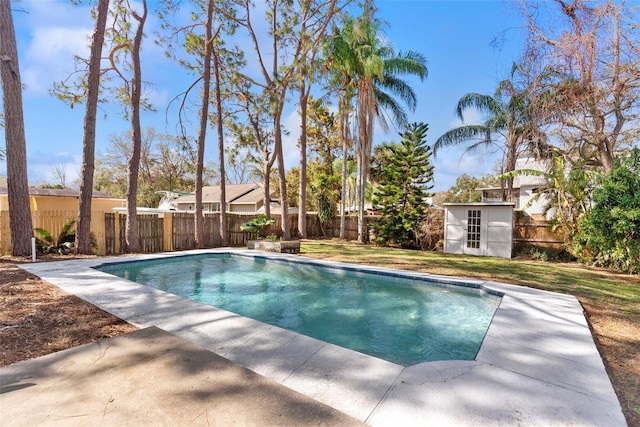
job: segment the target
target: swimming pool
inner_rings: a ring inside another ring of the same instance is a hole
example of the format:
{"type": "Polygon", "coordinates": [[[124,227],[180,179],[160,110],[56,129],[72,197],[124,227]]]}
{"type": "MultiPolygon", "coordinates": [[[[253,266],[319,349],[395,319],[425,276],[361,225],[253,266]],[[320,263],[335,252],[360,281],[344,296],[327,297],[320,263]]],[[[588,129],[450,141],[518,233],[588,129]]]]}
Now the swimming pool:
{"type": "Polygon", "coordinates": [[[352,269],[330,268],[307,262],[284,261],[236,254],[210,254],[173,257],[146,261],[126,262],[99,266],[98,270],[187,298],[405,366],[436,360],[474,360],[501,298],[475,288],[439,283],[398,273],[373,274],[352,269]]]}

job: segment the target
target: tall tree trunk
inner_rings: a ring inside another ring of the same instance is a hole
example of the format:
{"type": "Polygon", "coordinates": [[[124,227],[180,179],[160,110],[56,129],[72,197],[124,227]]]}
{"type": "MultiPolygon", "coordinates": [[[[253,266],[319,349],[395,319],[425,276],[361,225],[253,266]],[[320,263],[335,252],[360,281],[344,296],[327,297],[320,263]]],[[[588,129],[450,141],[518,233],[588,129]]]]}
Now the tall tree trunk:
{"type": "Polygon", "coordinates": [[[86,108],[84,120],[83,147],[83,155],[80,190],[79,210],[77,222],[77,229],[75,246],[77,254],[90,254],[92,250],[90,234],[91,216],[91,208],[93,192],[93,181],[95,166],[95,140],[97,108],[100,82],[101,57],[109,5],[109,0],[99,0],[94,32],[92,38],[87,83],[86,108]]]}
{"type": "Polygon", "coordinates": [[[270,195],[270,174],[271,166],[269,162],[264,158],[262,164],[263,186],[263,200],[265,212],[265,215],[270,218],[271,216],[271,211],[270,206],[271,202],[270,195]]]}
{"type": "Polygon", "coordinates": [[[214,51],[213,55],[214,65],[216,110],[218,141],[218,155],[220,182],[221,207],[220,210],[220,228],[221,246],[229,246],[228,231],[227,209],[226,198],[226,179],[225,164],[224,141],[223,116],[222,108],[222,100],[220,84],[220,66],[218,53],[214,51]]]}
{"type": "Polygon", "coordinates": [[[368,239],[365,215],[365,190],[368,174],[369,162],[371,153],[371,149],[374,111],[372,109],[374,104],[373,83],[372,79],[366,79],[361,84],[358,91],[358,126],[359,130],[358,153],[358,181],[357,185],[358,201],[358,243],[366,243],[368,239]]]}
{"type": "Polygon", "coordinates": [[[275,154],[278,164],[278,170],[280,194],[281,216],[283,240],[291,240],[291,236],[290,223],[288,211],[288,202],[286,188],[286,175],[282,143],[282,133],[280,119],[282,108],[281,104],[275,115],[274,120],[275,142],[274,146],[275,154]]]}
{"type": "MultiPolygon", "coordinates": [[[[506,166],[505,166],[506,172],[510,172],[514,171],[516,167],[517,157],[517,151],[518,139],[516,135],[509,135],[509,141],[507,141],[506,166]]],[[[506,193],[504,198],[503,196],[503,201],[513,201],[514,193],[513,185],[514,183],[514,178],[509,176],[506,180],[506,193]]]]}
{"type": "Polygon", "coordinates": [[[0,76],[2,84],[3,102],[5,118],[5,133],[9,214],[11,245],[11,255],[16,256],[28,256],[31,252],[31,239],[33,235],[32,221],[30,207],[26,155],[26,144],[22,100],[22,90],[15,33],[9,0],[0,0],[0,76]]]}
{"type": "Polygon", "coordinates": [[[146,0],[142,0],[143,12],[142,16],[140,16],[132,10],[132,15],[138,23],[132,47],[131,54],[133,73],[133,78],[131,84],[131,113],[132,135],[132,155],[128,164],[127,212],[126,235],[126,239],[129,252],[140,252],[141,248],[138,230],[137,215],[137,197],[138,177],[140,162],[142,139],[140,119],[140,104],[142,89],[142,83],[140,57],[140,51],[147,14],[147,5],[146,0]]]}
{"type": "Polygon", "coordinates": [[[340,217],[340,239],[345,239],[346,233],[346,210],[347,188],[348,160],[348,111],[345,94],[341,93],[340,97],[339,126],[339,137],[340,137],[343,154],[343,159],[341,179],[341,194],[340,217]]]}
{"type": "Polygon", "coordinates": [[[364,188],[366,184],[366,179],[364,176],[364,159],[359,155],[357,161],[358,165],[357,188],[358,217],[358,243],[366,243],[366,237],[365,235],[366,231],[364,209],[365,211],[365,202],[364,200],[365,192],[364,188]]]}
{"type": "Polygon", "coordinates": [[[347,187],[347,176],[348,170],[347,159],[348,153],[347,146],[344,141],[342,146],[343,156],[343,161],[341,175],[341,194],[340,217],[340,233],[339,235],[340,239],[345,239],[346,233],[346,209],[347,187]]]}
{"type": "MultiPolygon", "coordinates": [[[[197,149],[195,192],[195,219],[194,223],[195,243],[196,248],[204,248],[204,228],[203,205],[202,195],[203,187],[204,155],[206,136],[208,121],[208,110],[210,93],[211,75],[212,45],[213,31],[212,32],[213,10],[213,1],[208,1],[205,40],[205,49],[203,61],[203,86],[201,103],[197,149]]],[[[225,200],[221,198],[221,207],[225,200]]]]}
{"type": "MultiPolygon", "coordinates": [[[[298,234],[302,239],[307,237],[306,205],[307,197],[307,115],[308,105],[307,105],[309,94],[306,90],[306,86],[301,83],[300,90],[299,102],[301,121],[301,132],[299,140],[300,166],[299,189],[299,203],[298,226],[298,234]]],[[[304,81],[304,76],[302,80],[304,81]]]]}

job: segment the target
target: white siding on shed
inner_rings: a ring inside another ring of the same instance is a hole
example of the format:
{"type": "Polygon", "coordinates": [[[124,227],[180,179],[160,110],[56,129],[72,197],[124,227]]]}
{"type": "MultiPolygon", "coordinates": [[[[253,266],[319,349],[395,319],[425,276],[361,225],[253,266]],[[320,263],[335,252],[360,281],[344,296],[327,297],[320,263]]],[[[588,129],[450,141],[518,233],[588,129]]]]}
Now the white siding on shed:
{"type": "Polygon", "coordinates": [[[445,234],[444,253],[463,253],[463,244],[466,225],[466,221],[462,221],[461,211],[445,208],[445,234]]]}
{"type": "Polygon", "coordinates": [[[450,253],[467,254],[511,258],[513,245],[513,203],[446,203],[445,208],[445,230],[444,253],[450,253]],[[478,221],[480,233],[479,245],[470,240],[478,237],[476,233],[478,221]],[[476,221],[476,227],[468,221],[476,221]]]}

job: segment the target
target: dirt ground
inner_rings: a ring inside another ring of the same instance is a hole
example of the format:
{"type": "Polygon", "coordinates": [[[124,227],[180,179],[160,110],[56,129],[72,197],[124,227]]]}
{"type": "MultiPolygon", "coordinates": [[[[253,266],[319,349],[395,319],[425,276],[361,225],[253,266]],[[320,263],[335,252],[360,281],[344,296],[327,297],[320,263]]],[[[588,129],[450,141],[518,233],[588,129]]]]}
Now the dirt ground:
{"type": "Polygon", "coordinates": [[[0,260],[0,366],[4,366],[17,362],[41,356],[69,348],[134,331],[137,328],[58,288],[19,268],[12,261],[0,260]]]}

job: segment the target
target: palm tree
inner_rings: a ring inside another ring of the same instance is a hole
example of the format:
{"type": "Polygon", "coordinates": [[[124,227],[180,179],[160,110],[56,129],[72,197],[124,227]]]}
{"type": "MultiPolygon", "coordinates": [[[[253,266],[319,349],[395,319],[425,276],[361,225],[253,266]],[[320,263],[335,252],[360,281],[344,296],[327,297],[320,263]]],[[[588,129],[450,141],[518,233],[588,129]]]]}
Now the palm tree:
{"type": "MultiPolygon", "coordinates": [[[[467,93],[459,100],[455,110],[457,116],[464,124],[464,112],[469,109],[474,109],[484,115],[484,122],[480,124],[467,124],[450,130],[438,138],[433,147],[434,156],[444,147],[456,145],[466,142],[471,143],[465,151],[470,152],[490,146],[497,146],[503,151],[504,161],[504,173],[512,172],[515,168],[519,151],[524,145],[529,146],[536,142],[545,139],[544,134],[537,128],[529,107],[529,94],[526,88],[523,88],[515,82],[515,75],[520,69],[515,63],[511,71],[511,78],[500,82],[493,96],[476,93],[467,93]]],[[[506,189],[503,193],[503,200],[511,200],[513,196],[513,176],[505,175],[506,189]]]]}
{"type": "MultiPolygon", "coordinates": [[[[346,222],[346,205],[348,197],[347,179],[350,173],[348,167],[348,156],[353,144],[353,139],[350,132],[350,119],[353,107],[353,100],[355,96],[354,82],[352,77],[353,71],[352,67],[353,57],[345,36],[345,32],[334,26],[333,33],[327,40],[324,47],[324,54],[326,58],[327,70],[330,76],[329,83],[330,89],[338,94],[338,134],[340,146],[342,150],[341,173],[340,229],[339,237],[343,240],[346,236],[345,228],[346,222]]],[[[352,202],[349,206],[353,206],[352,202]]]]}
{"type": "Polygon", "coordinates": [[[423,80],[427,75],[426,59],[420,54],[415,52],[397,53],[390,44],[384,42],[379,33],[380,22],[373,18],[374,8],[367,2],[362,16],[355,20],[346,18],[344,27],[333,43],[336,47],[332,61],[332,66],[339,70],[348,84],[347,88],[355,88],[355,111],[357,116],[358,202],[359,218],[358,222],[359,242],[365,243],[364,205],[365,199],[364,195],[371,157],[374,123],[376,119],[384,129],[388,128],[386,113],[390,114],[391,118],[395,124],[402,126],[408,122],[406,112],[399,100],[413,111],[417,103],[417,97],[409,84],[400,78],[401,75],[414,75],[423,80]]]}

